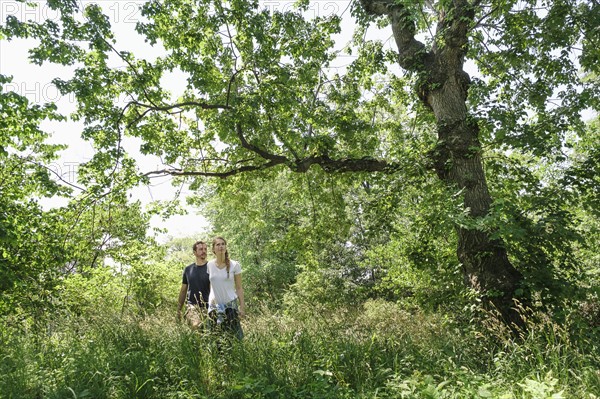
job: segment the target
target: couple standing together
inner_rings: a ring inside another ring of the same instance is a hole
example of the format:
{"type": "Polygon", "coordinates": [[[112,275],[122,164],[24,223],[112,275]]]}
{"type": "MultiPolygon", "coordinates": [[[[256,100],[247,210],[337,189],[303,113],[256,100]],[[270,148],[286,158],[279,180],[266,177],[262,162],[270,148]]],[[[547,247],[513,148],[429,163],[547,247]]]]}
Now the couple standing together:
{"type": "Polygon", "coordinates": [[[178,318],[181,318],[181,312],[187,297],[185,319],[195,328],[200,328],[207,313],[209,326],[222,325],[239,339],[243,339],[243,331],[239,319],[245,315],[244,293],[241,280],[241,267],[239,262],[230,259],[225,239],[216,236],[212,244],[212,251],[216,258],[207,262],[207,244],[201,241],[197,241],[192,248],[197,261],[184,269],[178,303],[178,318]]]}

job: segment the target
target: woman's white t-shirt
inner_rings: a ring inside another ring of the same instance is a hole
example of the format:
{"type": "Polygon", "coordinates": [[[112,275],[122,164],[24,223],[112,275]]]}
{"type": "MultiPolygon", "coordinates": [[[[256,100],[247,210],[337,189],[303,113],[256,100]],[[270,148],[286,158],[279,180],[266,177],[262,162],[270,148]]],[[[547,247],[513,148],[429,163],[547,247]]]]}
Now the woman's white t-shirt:
{"type": "Polygon", "coordinates": [[[230,262],[229,279],[227,276],[227,267],[219,268],[217,266],[216,260],[210,260],[207,265],[207,270],[209,274],[210,284],[210,292],[208,302],[210,305],[225,304],[234,300],[238,297],[235,288],[234,276],[242,272],[239,262],[232,260],[230,262]]]}

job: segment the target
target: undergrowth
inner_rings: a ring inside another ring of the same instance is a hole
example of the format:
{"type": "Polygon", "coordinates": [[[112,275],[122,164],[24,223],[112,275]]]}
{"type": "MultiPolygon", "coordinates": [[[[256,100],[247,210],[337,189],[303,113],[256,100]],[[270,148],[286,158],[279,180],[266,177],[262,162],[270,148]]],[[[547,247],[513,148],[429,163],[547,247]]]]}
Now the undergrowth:
{"type": "Polygon", "coordinates": [[[378,300],[366,302],[359,307],[332,310],[313,306],[274,312],[265,307],[257,309],[244,320],[245,337],[243,341],[192,330],[186,325],[178,322],[167,308],[146,315],[100,314],[88,318],[65,315],[25,326],[10,320],[1,329],[0,398],[251,398],[523,398],[577,398],[594,399],[600,396],[600,358],[597,341],[599,331],[591,329],[585,334],[573,334],[571,326],[561,326],[544,317],[530,318],[528,331],[516,338],[491,324],[457,322],[447,316],[406,310],[396,304],[378,300]]]}

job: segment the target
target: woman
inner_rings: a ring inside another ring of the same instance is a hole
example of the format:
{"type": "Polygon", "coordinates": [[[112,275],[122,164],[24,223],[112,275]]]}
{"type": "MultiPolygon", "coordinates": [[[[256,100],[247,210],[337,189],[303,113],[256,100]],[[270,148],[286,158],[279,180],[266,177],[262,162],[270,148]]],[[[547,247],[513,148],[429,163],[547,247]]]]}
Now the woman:
{"type": "Polygon", "coordinates": [[[245,310],[244,293],[241,280],[241,267],[239,262],[230,259],[228,254],[226,241],[221,237],[216,237],[213,241],[212,246],[212,250],[216,257],[207,264],[210,281],[210,291],[208,301],[208,314],[214,325],[220,325],[233,332],[237,338],[242,339],[243,333],[240,321],[240,317],[245,316],[245,310]]]}

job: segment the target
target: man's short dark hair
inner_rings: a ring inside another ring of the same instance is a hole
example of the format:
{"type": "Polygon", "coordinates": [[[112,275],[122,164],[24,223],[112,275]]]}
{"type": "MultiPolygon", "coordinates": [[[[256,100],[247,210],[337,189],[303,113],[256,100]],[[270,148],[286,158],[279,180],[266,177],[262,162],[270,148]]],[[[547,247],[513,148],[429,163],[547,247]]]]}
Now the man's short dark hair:
{"type": "Polygon", "coordinates": [[[194,253],[195,251],[196,253],[196,250],[198,246],[199,245],[203,245],[207,246],[207,244],[203,241],[198,241],[194,243],[192,247],[194,253]]]}

